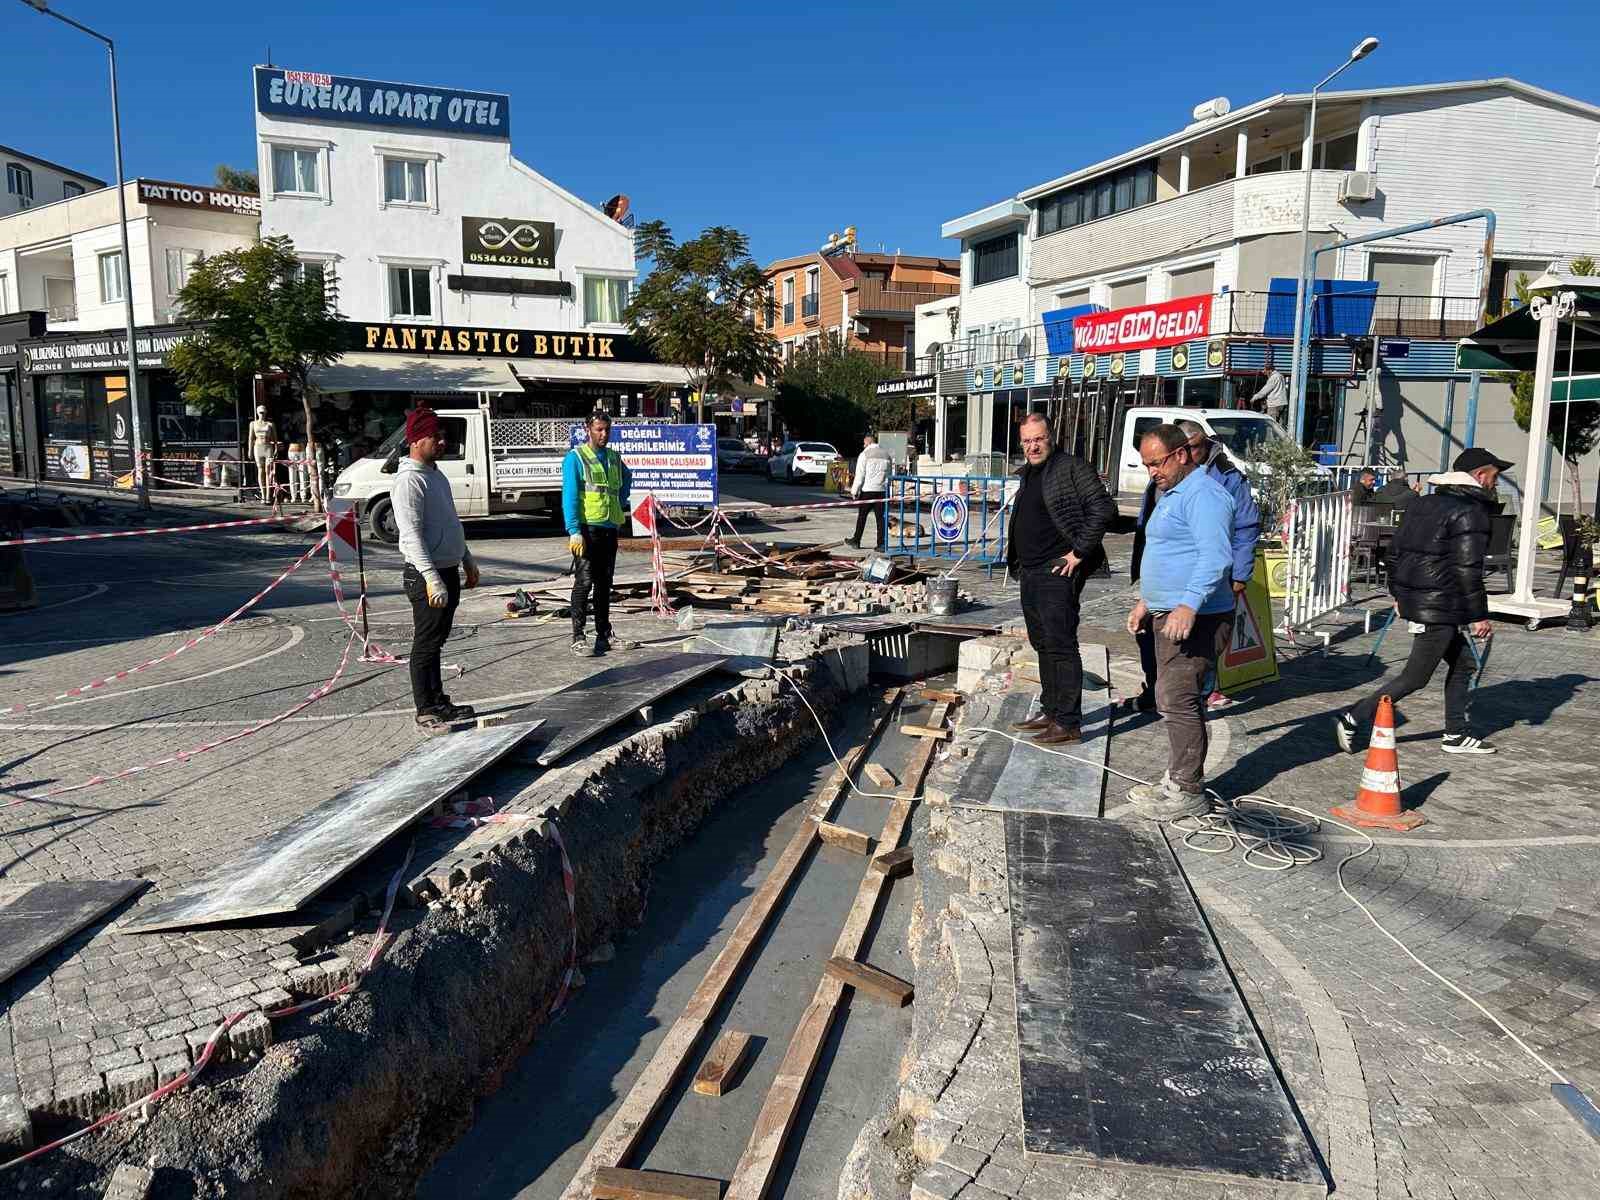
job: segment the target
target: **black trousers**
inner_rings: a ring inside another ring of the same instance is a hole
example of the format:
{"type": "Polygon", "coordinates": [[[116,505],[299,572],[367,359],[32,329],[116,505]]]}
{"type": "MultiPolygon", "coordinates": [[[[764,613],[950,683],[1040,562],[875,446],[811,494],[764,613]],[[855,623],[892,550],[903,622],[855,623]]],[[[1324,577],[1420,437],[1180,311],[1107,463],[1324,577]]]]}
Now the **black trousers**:
{"type": "Polygon", "coordinates": [[[441,651],[450,633],[460,594],[460,573],[457,567],[440,568],[449,598],[445,608],[433,608],[428,605],[425,579],[412,565],[406,564],[403,574],[403,588],[412,606],[414,630],[409,660],[409,670],[415,709],[418,714],[428,713],[449,702],[442,689],[441,651]]]}
{"type": "Polygon", "coordinates": [[[856,527],[852,540],[858,545],[862,540],[869,511],[875,517],[877,537],[876,549],[883,550],[886,545],[886,506],[884,502],[885,493],[880,491],[862,491],[858,500],[875,502],[870,504],[863,503],[858,509],[856,527]]]}
{"type": "Polygon", "coordinates": [[[1082,716],[1082,663],[1078,637],[1080,595],[1087,581],[1087,572],[1081,569],[1070,576],[1057,575],[1044,566],[1035,568],[1021,567],[1020,591],[1022,607],[1029,640],[1039,657],[1042,712],[1064,726],[1077,727],[1082,716]]]}
{"type": "Polygon", "coordinates": [[[592,595],[595,629],[597,637],[610,639],[612,632],[609,604],[618,550],[618,531],[609,527],[584,525],[582,531],[585,553],[575,564],[571,606],[573,636],[575,640],[583,638],[592,595]]]}
{"type": "Polygon", "coordinates": [[[1371,725],[1382,696],[1387,695],[1395,702],[1427,686],[1442,660],[1448,665],[1445,687],[1445,732],[1450,734],[1466,733],[1470,682],[1475,669],[1475,659],[1459,627],[1445,624],[1426,624],[1423,633],[1415,635],[1408,660],[1399,674],[1385,681],[1376,692],[1359,703],[1351,711],[1359,726],[1371,725]]]}

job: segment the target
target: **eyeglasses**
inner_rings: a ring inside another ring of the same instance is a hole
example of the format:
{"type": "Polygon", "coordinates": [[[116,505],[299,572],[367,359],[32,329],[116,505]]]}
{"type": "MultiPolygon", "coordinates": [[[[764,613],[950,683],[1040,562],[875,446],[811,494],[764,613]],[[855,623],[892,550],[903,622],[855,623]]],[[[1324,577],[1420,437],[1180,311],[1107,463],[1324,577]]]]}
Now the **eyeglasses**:
{"type": "Polygon", "coordinates": [[[1141,459],[1143,465],[1149,470],[1153,471],[1160,468],[1173,457],[1182,451],[1189,448],[1186,444],[1175,449],[1153,462],[1141,459]]]}

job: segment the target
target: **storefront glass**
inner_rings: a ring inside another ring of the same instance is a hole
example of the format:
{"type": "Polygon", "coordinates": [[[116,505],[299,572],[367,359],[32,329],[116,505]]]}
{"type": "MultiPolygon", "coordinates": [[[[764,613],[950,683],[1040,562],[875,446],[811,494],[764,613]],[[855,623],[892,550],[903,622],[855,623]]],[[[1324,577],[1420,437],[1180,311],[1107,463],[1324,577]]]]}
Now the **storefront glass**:
{"type": "Polygon", "coordinates": [[[89,375],[48,375],[38,379],[36,386],[41,396],[44,473],[47,478],[87,481],[91,478],[90,439],[91,435],[89,375]]]}
{"type": "Polygon", "coordinates": [[[19,477],[22,473],[22,461],[20,397],[16,370],[0,370],[0,474],[19,477]]]}
{"type": "Polygon", "coordinates": [[[966,458],[968,442],[968,400],[966,395],[944,398],[944,461],[948,463],[962,462],[966,458]]]}

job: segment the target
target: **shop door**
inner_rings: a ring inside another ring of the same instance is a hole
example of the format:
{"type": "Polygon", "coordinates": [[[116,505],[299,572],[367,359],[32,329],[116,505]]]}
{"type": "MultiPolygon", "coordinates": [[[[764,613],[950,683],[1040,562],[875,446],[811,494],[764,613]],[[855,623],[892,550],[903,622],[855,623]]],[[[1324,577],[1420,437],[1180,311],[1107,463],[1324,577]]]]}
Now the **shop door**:
{"type": "Polygon", "coordinates": [[[20,399],[16,370],[0,371],[0,475],[21,476],[23,472],[22,456],[20,399]]]}
{"type": "Polygon", "coordinates": [[[131,407],[125,375],[105,376],[102,396],[95,405],[95,443],[93,447],[94,474],[97,480],[113,482],[126,478],[130,487],[133,468],[131,407]]]}

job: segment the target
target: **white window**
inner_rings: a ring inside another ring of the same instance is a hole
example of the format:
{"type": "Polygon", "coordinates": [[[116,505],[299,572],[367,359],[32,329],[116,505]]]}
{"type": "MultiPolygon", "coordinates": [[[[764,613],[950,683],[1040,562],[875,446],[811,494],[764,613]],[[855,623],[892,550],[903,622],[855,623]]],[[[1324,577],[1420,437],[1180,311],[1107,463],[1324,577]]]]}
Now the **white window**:
{"type": "Polygon", "coordinates": [[[413,317],[426,318],[432,316],[432,289],[430,268],[391,265],[387,267],[390,315],[397,317],[413,317]]]}
{"type": "Polygon", "coordinates": [[[294,273],[296,280],[314,279],[322,285],[325,295],[333,276],[332,265],[329,261],[322,259],[304,258],[299,261],[294,273]]]}
{"type": "Polygon", "coordinates": [[[290,146],[274,145],[272,149],[272,173],[274,194],[282,194],[320,196],[319,175],[319,152],[315,149],[290,146]]]}
{"type": "Polygon", "coordinates": [[[184,248],[166,248],[165,253],[165,262],[167,293],[171,297],[176,298],[186,284],[191,270],[203,255],[199,250],[184,248]]]}
{"type": "Polygon", "coordinates": [[[34,197],[32,171],[27,167],[18,163],[7,163],[7,190],[9,194],[18,197],[20,209],[31,207],[34,197]]]}
{"type": "Polygon", "coordinates": [[[586,324],[620,324],[629,299],[629,283],[628,279],[600,276],[584,276],[584,319],[586,324]]]}
{"type": "Polygon", "coordinates": [[[9,276],[5,273],[0,273],[0,314],[12,312],[9,295],[9,276]]]}
{"type": "Polygon", "coordinates": [[[121,302],[124,298],[123,260],[120,250],[98,254],[101,303],[121,302]]]}
{"type": "Polygon", "coordinates": [[[72,181],[63,181],[63,198],[71,198],[82,195],[86,192],[84,186],[72,181]]]}
{"type": "Polygon", "coordinates": [[[383,195],[385,203],[392,204],[426,205],[429,201],[428,193],[427,162],[411,159],[384,157],[382,161],[383,171],[383,195]]]}

